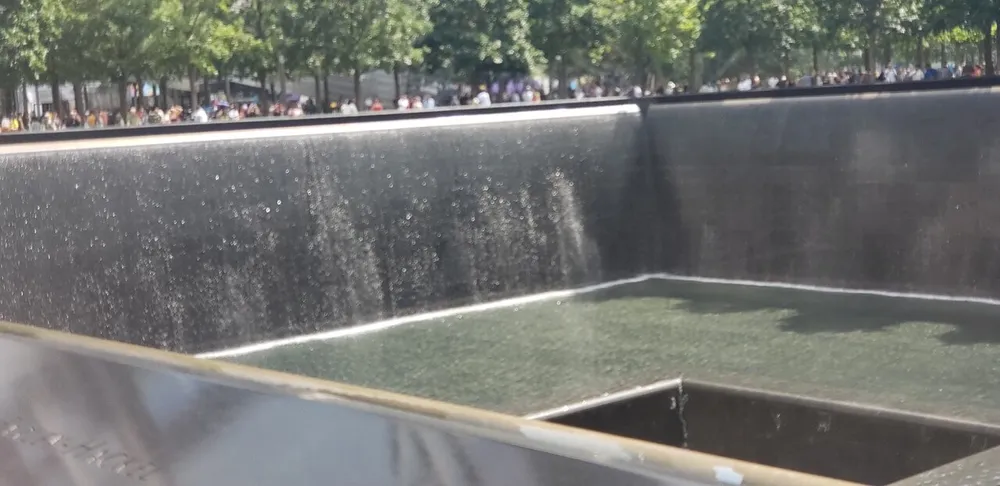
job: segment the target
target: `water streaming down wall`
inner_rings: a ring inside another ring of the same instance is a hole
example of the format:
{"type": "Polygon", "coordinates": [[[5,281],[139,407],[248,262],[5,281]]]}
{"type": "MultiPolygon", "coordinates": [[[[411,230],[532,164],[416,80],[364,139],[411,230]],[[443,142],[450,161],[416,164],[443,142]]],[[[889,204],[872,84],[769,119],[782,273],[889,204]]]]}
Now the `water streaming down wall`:
{"type": "MultiPolygon", "coordinates": [[[[617,257],[597,254],[619,236],[620,214],[635,181],[628,173],[641,167],[637,141],[640,116],[616,108],[581,117],[528,116],[505,123],[476,123],[427,129],[418,127],[268,138],[266,130],[250,138],[124,148],[89,148],[0,156],[0,275],[0,318],[187,352],[349,325],[383,317],[583,283],[601,278],[600,262],[617,257]]],[[[637,262],[631,252],[616,259],[637,262]]]]}
{"type": "Polygon", "coordinates": [[[517,114],[467,115],[374,125],[368,122],[317,130],[256,131],[251,135],[176,136],[170,144],[150,144],[151,137],[58,151],[41,144],[20,151],[0,150],[0,318],[159,347],[192,352],[274,337],[335,328],[386,317],[656,271],[708,276],[995,297],[1000,288],[999,163],[994,112],[1000,100],[990,88],[961,90],[650,105],[642,114],[624,107],[586,107],[517,114]],[[963,116],[930,120],[943,106],[963,116]]]}

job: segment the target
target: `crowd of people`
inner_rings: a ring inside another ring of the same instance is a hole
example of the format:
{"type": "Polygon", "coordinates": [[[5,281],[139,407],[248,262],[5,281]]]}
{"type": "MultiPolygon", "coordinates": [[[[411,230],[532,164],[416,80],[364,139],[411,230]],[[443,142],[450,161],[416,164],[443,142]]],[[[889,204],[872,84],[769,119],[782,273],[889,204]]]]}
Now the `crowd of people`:
{"type": "MultiPolygon", "coordinates": [[[[53,111],[48,111],[39,116],[17,115],[8,115],[0,119],[0,132],[37,131],[49,131],[67,129],[85,129],[182,123],[186,122],[205,123],[215,120],[234,120],[264,116],[265,114],[259,105],[252,103],[231,106],[224,102],[216,102],[207,107],[198,107],[192,110],[176,105],[164,109],[155,105],[147,107],[134,106],[125,112],[110,110],[87,110],[82,113],[72,108],[64,117],[53,111]]],[[[268,115],[301,116],[303,112],[302,108],[295,104],[274,104],[268,115]]]]}
{"type": "MultiPolygon", "coordinates": [[[[70,111],[63,116],[51,110],[39,116],[9,115],[0,118],[0,132],[43,131],[184,123],[203,123],[246,119],[267,116],[296,117],[319,114],[356,114],[362,111],[407,110],[433,109],[438,106],[474,106],[487,107],[497,103],[535,103],[559,97],[542,89],[538,83],[509,81],[504,86],[499,83],[462,88],[446,94],[432,95],[403,95],[387,105],[377,97],[366,98],[360,105],[353,99],[343,98],[320,107],[313,99],[289,99],[263,107],[255,102],[237,103],[216,100],[207,105],[191,109],[176,105],[164,109],[157,106],[134,106],[125,112],[105,110],[70,111]]],[[[876,73],[854,70],[846,70],[801,76],[796,79],[777,75],[766,77],[744,75],[737,78],[725,78],[704,84],[696,91],[700,93],[776,89],[811,86],[907,82],[984,76],[982,67],[973,65],[918,68],[911,66],[890,66],[876,73]]],[[[573,82],[569,87],[569,96],[576,99],[624,96],[635,98],[654,95],[669,95],[696,92],[688,87],[669,82],[652,91],[636,86],[625,88],[597,83],[579,84],[573,82]]]]}
{"type": "MultiPolygon", "coordinates": [[[[877,72],[870,72],[859,70],[830,71],[816,75],[804,75],[795,80],[785,76],[773,76],[763,79],[759,76],[746,75],[736,79],[725,78],[712,83],[706,83],[698,89],[700,93],[712,92],[743,91],[766,89],[777,89],[794,87],[830,86],[843,85],[912,82],[977,77],[982,77],[984,73],[983,67],[976,65],[968,65],[961,67],[950,65],[935,69],[929,64],[922,68],[914,66],[889,66],[877,72]]],[[[677,92],[685,92],[687,88],[682,88],[677,92]]]]}

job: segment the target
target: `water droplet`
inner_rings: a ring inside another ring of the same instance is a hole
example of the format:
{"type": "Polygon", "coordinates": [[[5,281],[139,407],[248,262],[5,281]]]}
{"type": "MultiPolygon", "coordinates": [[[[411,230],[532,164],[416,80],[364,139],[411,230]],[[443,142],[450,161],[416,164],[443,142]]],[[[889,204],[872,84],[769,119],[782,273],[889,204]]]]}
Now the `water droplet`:
{"type": "Polygon", "coordinates": [[[282,206],[282,200],[277,200],[276,204],[280,206],[281,204],[282,206]]]}
{"type": "Polygon", "coordinates": [[[216,181],[220,180],[220,175],[216,174],[218,175],[215,175],[215,179],[216,181]]]}
{"type": "Polygon", "coordinates": [[[556,303],[557,306],[562,305],[562,301],[561,300],[557,300],[556,303]]]}
{"type": "Polygon", "coordinates": [[[387,179],[391,179],[392,178],[391,174],[387,174],[386,177],[387,179]]]}
{"type": "Polygon", "coordinates": [[[407,220],[411,220],[413,215],[411,215],[413,214],[408,212],[407,214],[406,212],[405,219],[407,220]]]}
{"type": "Polygon", "coordinates": [[[265,213],[269,213],[271,212],[271,208],[267,207],[266,209],[265,207],[265,213]]]}

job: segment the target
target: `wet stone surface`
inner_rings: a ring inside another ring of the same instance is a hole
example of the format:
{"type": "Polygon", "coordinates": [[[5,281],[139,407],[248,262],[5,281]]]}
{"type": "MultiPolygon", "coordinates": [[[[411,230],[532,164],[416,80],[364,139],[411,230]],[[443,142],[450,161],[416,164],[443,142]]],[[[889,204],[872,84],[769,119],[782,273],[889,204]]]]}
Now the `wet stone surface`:
{"type": "MultiPolygon", "coordinates": [[[[135,147],[97,148],[48,152],[42,143],[35,154],[0,154],[0,319],[187,353],[324,330],[469,302],[572,286],[633,273],[644,258],[634,239],[620,237],[639,224],[622,214],[628,198],[649,184],[639,171],[638,114],[607,115],[523,121],[516,124],[488,123],[430,129],[425,127],[337,134],[271,137],[266,129],[251,141],[239,139],[135,147]]],[[[649,219],[640,211],[629,211],[637,218],[649,219]]]]}
{"type": "Polygon", "coordinates": [[[1000,399],[1000,306],[984,303],[956,302],[655,279],[577,295],[569,299],[542,302],[405,325],[370,334],[289,346],[227,359],[246,364],[513,413],[529,413],[618,390],[679,376],[991,422],[1000,421],[1000,412],[993,407],[1000,399]]]}

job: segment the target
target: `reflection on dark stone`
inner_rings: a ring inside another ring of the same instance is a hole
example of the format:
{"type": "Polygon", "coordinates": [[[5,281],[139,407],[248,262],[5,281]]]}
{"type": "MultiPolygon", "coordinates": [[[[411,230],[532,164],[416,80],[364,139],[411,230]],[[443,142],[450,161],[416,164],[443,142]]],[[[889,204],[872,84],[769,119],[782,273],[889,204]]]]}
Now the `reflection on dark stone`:
{"type": "Polygon", "coordinates": [[[653,105],[646,121],[655,138],[658,165],[670,167],[659,192],[676,194],[681,213],[679,231],[687,249],[675,270],[702,276],[816,283],[828,285],[995,297],[1000,286],[1000,260],[998,222],[1000,199],[995,197],[1000,181],[1000,158],[990,109],[997,97],[988,90],[956,90],[932,92],[762,100],[749,102],[653,105]],[[963,115],[943,123],[931,120],[943,106],[963,115]]]}

